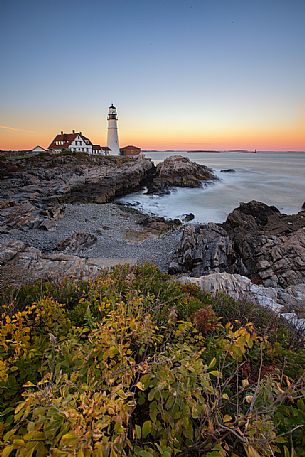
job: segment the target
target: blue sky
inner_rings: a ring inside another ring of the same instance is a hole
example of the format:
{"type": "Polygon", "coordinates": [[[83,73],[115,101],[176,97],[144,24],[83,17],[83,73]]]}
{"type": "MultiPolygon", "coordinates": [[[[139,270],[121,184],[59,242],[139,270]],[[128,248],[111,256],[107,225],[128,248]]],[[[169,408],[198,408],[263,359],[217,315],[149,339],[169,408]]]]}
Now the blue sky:
{"type": "Polygon", "coordinates": [[[133,142],[146,147],[176,147],[193,144],[197,147],[253,147],[305,149],[305,88],[305,1],[196,0],[158,1],[96,1],[0,0],[0,42],[2,61],[0,92],[0,147],[25,147],[43,142],[45,146],[57,131],[74,129],[83,131],[96,142],[105,142],[107,108],[112,101],[118,107],[121,142],[133,142]]]}

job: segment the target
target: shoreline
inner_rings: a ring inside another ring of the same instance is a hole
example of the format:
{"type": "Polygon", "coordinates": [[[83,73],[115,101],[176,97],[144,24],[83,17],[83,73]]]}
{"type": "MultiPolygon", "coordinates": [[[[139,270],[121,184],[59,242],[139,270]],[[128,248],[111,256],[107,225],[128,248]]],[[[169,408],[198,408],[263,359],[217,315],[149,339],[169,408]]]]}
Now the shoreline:
{"type": "MultiPolygon", "coordinates": [[[[163,218],[156,218],[117,203],[75,203],[65,205],[63,217],[56,222],[56,226],[52,230],[31,229],[27,230],[13,229],[6,233],[0,233],[0,245],[4,246],[16,241],[23,243],[31,249],[39,250],[42,256],[58,256],[54,260],[58,262],[59,256],[73,256],[82,259],[90,259],[93,263],[95,259],[107,263],[107,259],[115,264],[121,263],[140,263],[151,262],[157,265],[162,271],[166,272],[175,249],[178,245],[180,237],[181,227],[176,225],[172,221],[160,220],[163,218]]],[[[33,257],[38,254],[33,251],[33,257]]]]}

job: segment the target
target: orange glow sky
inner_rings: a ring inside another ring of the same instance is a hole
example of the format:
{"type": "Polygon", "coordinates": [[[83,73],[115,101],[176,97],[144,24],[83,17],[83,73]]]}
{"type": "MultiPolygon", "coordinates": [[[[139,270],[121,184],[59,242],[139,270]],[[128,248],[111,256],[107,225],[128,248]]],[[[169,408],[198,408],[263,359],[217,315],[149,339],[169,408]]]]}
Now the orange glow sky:
{"type": "Polygon", "coordinates": [[[279,1],[259,0],[249,2],[240,0],[209,2],[205,0],[174,0],[147,2],[118,0],[114,3],[102,0],[41,2],[37,0],[16,3],[4,0],[0,12],[0,42],[2,61],[0,80],[0,149],[30,149],[37,145],[48,147],[55,135],[61,131],[81,131],[94,143],[106,145],[108,106],[113,102],[118,109],[120,145],[134,144],[145,149],[218,149],[305,150],[305,4],[303,0],[279,1]],[[72,24],[91,24],[86,33],[74,33],[72,24]]]}

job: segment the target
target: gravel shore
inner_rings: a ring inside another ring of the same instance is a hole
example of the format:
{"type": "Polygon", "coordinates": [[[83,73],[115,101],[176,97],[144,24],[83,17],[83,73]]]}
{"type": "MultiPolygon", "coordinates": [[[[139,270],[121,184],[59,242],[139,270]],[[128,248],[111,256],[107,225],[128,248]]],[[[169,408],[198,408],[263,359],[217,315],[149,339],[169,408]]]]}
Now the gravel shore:
{"type": "Polygon", "coordinates": [[[140,223],[143,219],[143,215],[129,208],[113,203],[99,204],[88,203],[84,204],[69,204],[65,205],[64,217],[58,221],[55,228],[49,231],[34,229],[24,231],[13,229],[8,233],[0,235],[0,243],[11,239],[20,240],[27,244],[37,248],[44,252],[56,252],[56,248],[59,243],[77,233],[83,233],[93,235],[97,240],[90,246],[80,246],[77,251],[67,248],[64,253],[77,255],[81,257],[93,257],[132,259],[140,263],[147,261],[157,264],[162,270],[167,271],[170,260],[180,238],[180,229],[171,229],[163,233],[157,233],[145,228],[140,223]]]}

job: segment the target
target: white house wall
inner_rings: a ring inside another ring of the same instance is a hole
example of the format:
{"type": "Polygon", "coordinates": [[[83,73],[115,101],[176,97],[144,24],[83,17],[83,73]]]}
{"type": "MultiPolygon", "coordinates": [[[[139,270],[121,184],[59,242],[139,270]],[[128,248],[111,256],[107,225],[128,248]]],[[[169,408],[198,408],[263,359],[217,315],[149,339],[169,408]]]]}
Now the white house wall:
{"type": "Polygon", "coordinates": [[[81,136],[77,136],[74,141],[73,141],[69,147],[70,150],[74,152],[85,152],[91,154],[92,154],[92,145],[90,144],[86,144],[81,136]],[[78,143],[81,142],[81,144],[78,143]]]}

